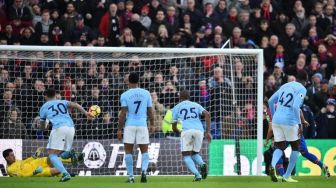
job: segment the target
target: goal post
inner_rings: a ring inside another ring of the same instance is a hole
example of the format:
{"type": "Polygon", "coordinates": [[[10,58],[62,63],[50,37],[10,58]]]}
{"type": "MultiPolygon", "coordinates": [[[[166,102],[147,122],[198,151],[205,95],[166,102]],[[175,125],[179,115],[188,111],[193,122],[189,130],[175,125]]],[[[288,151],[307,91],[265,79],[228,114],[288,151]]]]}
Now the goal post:
{"type": "MultiPolygon", "coordinates": [[[[102,115],[93,121],[87,121],[77,112],[70,112],[76,124],[76,134],[73,148],[86,154],[84,165],[77,167],[69,167],[74,173],[98,175],[125,175],[125,167],[122,144],[116,138],[117,120],[120,94],[127,89],[127,76],[129,72],[138,72],[141,76],[141,86],[149,90],[156,101],[155,128],[151,134],[150,155],[150,168],[152,174],[167,175],[185,175],[189,174],[186,168],[182,166],[182,160],[179,149],[180,144],[178,135],[171,133],[169,111],[178,101],[178,92],[184,89],[190,90],[192,99],[204,106],[211,114],[213,122],[212,129],[214,140],[210,145],[205,141],[201,154],[209,163],[210,175],[262,175],[263,149],[263,64],[263,49],[163,48],[90,47],[63,46],[0,46],[1,93],[0,114],[2,120],[0,129],[0,151],[7,148],[1,142],[7,143],[9,139],[14,139],[21,144],[17,149],[17,154],[25,158],[39,146],[46,146],[49,130],[37,130],[35,126],[38,111],[43,101],[42,91],[48,87],[55,87],[59,92],[59,98],[75,101],[87,108],[94,104],[102,107],[102,115]],[[226,151],[232,151],[233,158],[228,159],[226,151]],[[15,128],[3,126],[14,121],[15,128]],[[12,118],[13,111],[17,112],[18,119],[12,118]],[[236,149],[230,150],[232,145],[236,149]],[[227,164],[231,160],[234,164],[227,164]],[[236,164],[243,169],[237,168],[236,164]]],[[[140,152],[134,151],[136,169],[140,166],[141,156],[140,152]]],[[[0,156],[0,164],[4,163],[0,156]]]]}

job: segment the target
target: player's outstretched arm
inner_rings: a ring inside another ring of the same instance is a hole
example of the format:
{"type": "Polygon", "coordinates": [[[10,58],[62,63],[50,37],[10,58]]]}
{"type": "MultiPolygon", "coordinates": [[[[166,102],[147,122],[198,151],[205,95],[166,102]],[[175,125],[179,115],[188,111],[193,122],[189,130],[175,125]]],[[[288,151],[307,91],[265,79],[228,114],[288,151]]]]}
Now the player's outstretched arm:
{"type": "Polygon", "coordinates": [[[71,102],[69,102],[69,108],[73,108],[78,109],[81,113],[85,114],[87,118],[92,119],[90,118],[94,118],[94,117],[91,113],[86,111],[82,106],[77,103],[71,102]]]}
{"type": "Polygon", "coordinates": [[[176,133],[180,133],[181,132],[177,127],[177,121],[176,121],[172,123],[172,130],[176,133]]]}
{"type": "Polygon", "coordinates": [[[118,129],[117,134],[119,142],[120,141],[122,140],[122,129],[124,128],[126,117],[127,111],[128,113],[127,107],[122,107],[120,113],[119,112],[118,125],[118,129]]]}
{"type": "Polygon", "coordinates": [[[205,117],[206,125],[205,137],[208,139],[209,143],[211,142],[212,138],[210,130],[211,128],[211,122],[210,113],[208,111],[204,110],[202,113],[203,116],[205,117]]]}

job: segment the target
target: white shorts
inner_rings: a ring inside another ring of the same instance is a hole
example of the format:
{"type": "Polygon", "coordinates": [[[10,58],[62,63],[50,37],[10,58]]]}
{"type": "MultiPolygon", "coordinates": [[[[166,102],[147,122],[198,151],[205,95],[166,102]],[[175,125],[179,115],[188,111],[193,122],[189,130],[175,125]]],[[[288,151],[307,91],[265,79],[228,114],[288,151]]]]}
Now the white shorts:
{"type": "Polygon", "coordinates": [[[129,144],[149,144],[149,137],[148,128],[143,126],[126,126],[124,129],[124,135],[123,142],[129,144]]]}
{"type": "Polygon", "coordinates": [[[72,147],[72,145],[74,138],[75,131],[74,127],[62,126],[61,127],[54,129],[52,129],[49,137],[49,141],[47,145],[47,149],[53,149],[63,151],[70,151],[72,147]]]}
{"type": "Polygon", "coordinates": [[[273,124],[272,127],[274,137],[274,141],[277,142],[287,141],[290,142],[294,141],[299,140],[298,132],[299,130],[299,126],[297,125],[293,126],[281,125],[273,124]]]}
{"type": "Polygon", "coordinates": [[[202,146],[203,136],[204,138],[204,134],[203,132],[199,130],[192,129],[190,130],[182,131],[181,136],[181,151],[190,151],[199,152],[202,146]]]}

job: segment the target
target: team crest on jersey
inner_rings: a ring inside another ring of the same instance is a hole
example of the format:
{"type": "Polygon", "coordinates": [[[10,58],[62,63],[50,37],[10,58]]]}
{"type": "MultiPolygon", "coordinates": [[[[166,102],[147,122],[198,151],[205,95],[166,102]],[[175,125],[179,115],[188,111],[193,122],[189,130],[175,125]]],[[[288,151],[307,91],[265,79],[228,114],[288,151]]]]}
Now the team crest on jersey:
{"type": "Polygon", "coordinates": [[[106,152],[102,144],[98,142],[88,142],[90,143],[86,144],[83,150],[83,151],[85,154],[84,160],[84,164],[89,168],[99,168],[104,164],[106,157],[106,152]]]}

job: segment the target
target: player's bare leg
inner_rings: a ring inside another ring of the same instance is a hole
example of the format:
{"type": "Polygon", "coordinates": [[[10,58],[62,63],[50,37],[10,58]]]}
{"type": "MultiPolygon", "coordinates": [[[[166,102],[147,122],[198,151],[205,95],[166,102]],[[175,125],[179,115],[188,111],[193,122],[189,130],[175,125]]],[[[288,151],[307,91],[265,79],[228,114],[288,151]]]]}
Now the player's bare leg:
{"type": "Polygon", "coordinates": [[[55,168],[59,170],[62,174],[62,179],[61,177],[60,182],[64,182],[70,180],[71,178],[70,174],[67,171],[63,165],[61,161],[58,156],[58,155],[62,153],[63,151],[52,149],[48,149],[48,160],[52,163],[55,168]]]}
{"type": "Polygon", "coordinates": [[[133,154],[132,156],[134,144],[132,144],[124,143],[125,155],[125,159],[127,171],[129,177],[128,178],[127,182],[130,183],[134,183],[133,165],[133,154]]]}
{"type": "Polygon", "coordinates": [[[202,158],[199,154],[199,152],[197,152],[193,151],[192,154],[192,158],[195,163],[200,166],[200,172],[202,176],[202,179],[206,179],[208,174],[207,164],[204,162],[202,158]]]}
{"type": "Polygon", "coordinates": [[[289,160],[289,164],[287,168],[286,172],[283,177],[283,182],[295,183],[298,182],[298,181],[291,178],[291,174],[293,169],[294,169],[297,159],[299,155],[299,149],[300,141],[298,138],[298,140],[291,142],[289,142],[291,146],[292,150],[292,152],[289,160]]]}
{"type": "Polygon", "coordinates": [[[148,148],[148,144],[139,144],[139,147],[142,154],[142,164],[141,169],[142,167],[141,177],[141,181],[142,183],[146,183],[147,181],[147,177],[146,177],[149,161],[148,148]]]}
{"type": "Polygon", "coordinates": [[[272,165],[270,167],[270,173],[271,181],[275,182],[279,182],[278,181],[283,178],[277,175],[276,169],[276,165],[281,157],[282,157],[284,151],[286,147],[286,142],[284,141],[280,142],[275,142],[274,145],[276,149],[273,153],[272,161],[272,165]]]}
{"type": "Polygon", "coordinates": [[[201,181],[202,177],[198,170],[197,169],[194,162],[192,158],[192,153],[194,152],[190,151],[182,151],[183,161],[184,159],[185,164],[190,171],[195,175],[194,181],[196,182],[201,181]]]}

